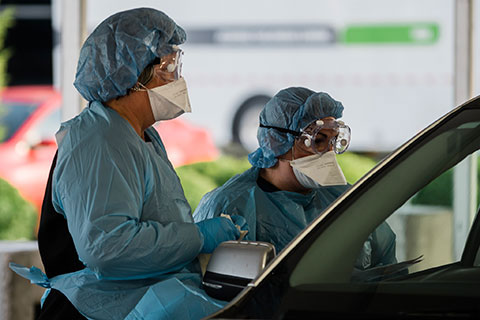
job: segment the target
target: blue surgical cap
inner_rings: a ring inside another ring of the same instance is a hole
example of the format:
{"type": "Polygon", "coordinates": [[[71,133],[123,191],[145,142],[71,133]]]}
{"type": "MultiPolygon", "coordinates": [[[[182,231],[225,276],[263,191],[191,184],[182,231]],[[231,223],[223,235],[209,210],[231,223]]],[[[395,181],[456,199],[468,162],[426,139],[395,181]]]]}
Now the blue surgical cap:
{"type": "Polygon", "coordinates": [[[125,95],[130,88],[134,86],[140,74],[155,58],[167,55],[173,51],[172,46],[186,42],[186,32],[163,12],[149,8],[138,8],[117,13],[109,17],[97,26],[84,43],[81,49],[74,86],[87,101],[99,101],[104,102],[116,97],[125,95]]]}
{"type": "MultiPolygon", "coordinates": [[[[327,117],[341,118],[344,109],[342,103],[333,99],[329,94],[322,92],[315,92],[309,89],[301,87],[290,87],[280,91],[272,98],[267,102],[260,114],[260,124],[266,126],[272,126],[298,132],[315,120],[327,117]]],[[[263,168],[268,168],[274,166],[278,160],[277,157],[285,153],[292,148],[296,137],[290,133],[281,132],[273,128],[258,127],[257,137],[260,147],[255,151],[248,155],[248,159],[253,166],[263,168]]]]}

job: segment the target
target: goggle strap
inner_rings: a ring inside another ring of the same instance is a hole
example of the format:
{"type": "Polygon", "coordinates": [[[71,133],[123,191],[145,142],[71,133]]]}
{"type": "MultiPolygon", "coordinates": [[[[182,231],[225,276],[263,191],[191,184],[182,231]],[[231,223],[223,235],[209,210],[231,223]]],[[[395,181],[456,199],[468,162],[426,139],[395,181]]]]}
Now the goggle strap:
{"type": "Polygon", "coordinates": [[[301,132],[294,131],[292,130],[279,127],[273,126],[267,126],[262,124],[258,125],[263,128],[272,129],[274,129],[281,132],[285,133],[289,133],[295,136],[300,136],[301,134],[301,132]]]}

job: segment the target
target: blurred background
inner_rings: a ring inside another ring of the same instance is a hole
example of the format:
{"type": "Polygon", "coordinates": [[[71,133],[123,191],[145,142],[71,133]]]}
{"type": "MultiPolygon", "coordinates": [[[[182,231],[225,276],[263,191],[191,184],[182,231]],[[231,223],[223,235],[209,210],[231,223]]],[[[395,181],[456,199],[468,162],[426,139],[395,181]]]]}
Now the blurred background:
{"type": "MultiPolygon", "coordinates": [[[[187,31],[187,42],[182,46],[185,52],[183,70],[188,86],[193,112],[174,120],[156,124],[183,184],[187,198],[194,210],[202,195],[250,167],[245,155],[257,148],[256,134],[259,113],[265,102],[281,89],[292,86],[304,86],[316,91],[326,91],[345,105],[344,120],[353,129],[350,151],[337,157],[349,183],[354,183],[385,156],[460,103],[480,93],[480,65],[474,58],[480,55],[479,31],[480,7],[478,0],[343,0],[251,0],[235,1],[209,0],[144,1],[128,0],[0,0],[0,165],[0,240],[35,240],[39,213],[50,166],[56,147],[54,135],[60,123],[78,114],[86,106],[72,85],[80,47],[88,35],[103,19],[119,11],[137,7],[152,7],[164,11],[187,31]]],[[[447,207],[449,221],[453,221],[454,174],[449,172],[411,201],[415,205],[447,207]]],[[[451,222],[448,230],[454,239],[456,232],[464,237],[470,226],[456,230],[451,222]]],[[[464,175],[477,177],[477,159],[471,159],[476,164],[464,175]]]]}

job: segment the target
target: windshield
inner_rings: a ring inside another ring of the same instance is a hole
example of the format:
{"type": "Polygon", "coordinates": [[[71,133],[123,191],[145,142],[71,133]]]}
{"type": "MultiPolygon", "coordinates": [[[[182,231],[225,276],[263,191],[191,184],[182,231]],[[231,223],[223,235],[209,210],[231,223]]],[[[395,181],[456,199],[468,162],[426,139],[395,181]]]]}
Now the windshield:
{"type": "Polygon", "coordinates": [[[14,134],[30,115],[31,115],[38,105],[33,103],[27,104],[28,103],[5,102],[0,102],[0,143],[9,140],[14,134]]]}

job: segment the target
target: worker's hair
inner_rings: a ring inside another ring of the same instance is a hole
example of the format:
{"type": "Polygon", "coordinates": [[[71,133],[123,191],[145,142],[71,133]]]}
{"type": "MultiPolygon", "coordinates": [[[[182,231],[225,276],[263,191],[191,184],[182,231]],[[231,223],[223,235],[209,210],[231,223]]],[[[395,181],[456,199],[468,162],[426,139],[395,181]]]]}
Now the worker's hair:
{"type": "Polygon", "coordinates": [[[144,85],[146,85],[153,77],[153,73],[154,67],[153,69],[153,64],[149,64],[142,72],[139,77],[138,80],[138,82],[144,85]]]}
{"type": "Polygon", "coordinates": [[[156,58],[142,71],[138,78],[138,82],[133,88],[129,89],[133,91],[138,91],[140,88],[139,83],[145,86],[146,86],[149,81],[153,78],[154,66],[155,65],[160,63],[160,59],[156,58]]]}

